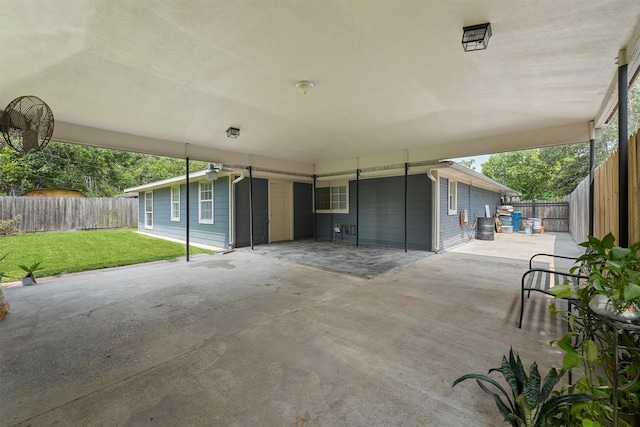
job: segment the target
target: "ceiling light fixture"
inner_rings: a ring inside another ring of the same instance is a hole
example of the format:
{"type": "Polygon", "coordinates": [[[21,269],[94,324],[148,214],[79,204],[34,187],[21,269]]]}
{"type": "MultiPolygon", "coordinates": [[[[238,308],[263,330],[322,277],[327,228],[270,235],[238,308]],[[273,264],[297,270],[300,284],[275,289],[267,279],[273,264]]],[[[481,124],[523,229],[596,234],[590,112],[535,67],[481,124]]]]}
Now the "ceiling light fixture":
{"type": "Polygon", "coordinates": [[[227,136],[234,139],[238,138],[240,134],[240,130],[239,128],[229,127],[226,132],[227,136]]]}
{"type": "Polygon", "coordinates": [[[305,94],[314,87],[314,83],[310,81],[303,80],[296,83],[296,87],[300,93],[307,95],[305,94]]]}
{"type": "Polygon", "coordinates": [[[483,24],[463,27],[463,33],[462,44],[465,51],[483,50],[487,48],[489,39],[492,35],[491,27],[490,23],[485,23],[483,24]]]}

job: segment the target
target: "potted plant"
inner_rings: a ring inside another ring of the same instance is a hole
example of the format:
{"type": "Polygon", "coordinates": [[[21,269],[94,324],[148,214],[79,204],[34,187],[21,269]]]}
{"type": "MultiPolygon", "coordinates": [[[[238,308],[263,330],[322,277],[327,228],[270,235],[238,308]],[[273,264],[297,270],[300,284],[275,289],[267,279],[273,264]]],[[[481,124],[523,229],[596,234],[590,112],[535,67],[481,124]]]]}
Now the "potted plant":
{"type": "Polygon", "coordinates": [[[454,380],[453,387],[468,379],[475,379],[483,392],[493,397],[500,413],[504,416],[505,421],[514,427],[566,426],[577,425],[577,419],[572,419],[571,408],[574,404],[591,401],[593,398],[586,394],[565,394],[565,388],[555,392],[554,389],[564,374],[564,370],[558,371],[553,367],[542,381],[535,362],[529,367],[529,376],[526,372],[519,356],[510,349],[509,357],[503,356],[501,367],[490,369],[487,373],[498,372],[502,374],[510,389],[510,395],[498,381],[488,375],[476,374],[468,374],[454,380]]]}
{"type": "MultiPolygon", "coordinates": [[[[638,379],[640,372],[640,241],[627,248],[615,247],[615,238],[611,233],[601,240],[591,236],[587,241],[579,244],[587,249],[584,255],[578,258],[578,264],[571,269],[572,274],[576,271],[588,276],[588,282],[575,293],[568,283],[552,289],[552,293],[559,298],[572,298],[574,310],[568,313],[569,333],[555,342],[565,353],[562,368],[566,370],[577,369],[580,374],[578,381],[571,386],[571,390],[591,395],[595,398],[581,407],[580,414],[594,420],[593,426],[610,425],[627,426],[640,426],[640,383],[638,379]]],[[[550,309],[555,312],[555,305],[551,304],[550,309]]]]}
{"type": "Polygon", "coordinates": [[[36,278],[35,276],[35,272],[44,269],[40,266],[41,262],[37,262],[28,266],[22,265],[18,265],[19,268],[23,270],[26,274],[21,280],[23,286],[28,286],[37,284],[36,278]]]}

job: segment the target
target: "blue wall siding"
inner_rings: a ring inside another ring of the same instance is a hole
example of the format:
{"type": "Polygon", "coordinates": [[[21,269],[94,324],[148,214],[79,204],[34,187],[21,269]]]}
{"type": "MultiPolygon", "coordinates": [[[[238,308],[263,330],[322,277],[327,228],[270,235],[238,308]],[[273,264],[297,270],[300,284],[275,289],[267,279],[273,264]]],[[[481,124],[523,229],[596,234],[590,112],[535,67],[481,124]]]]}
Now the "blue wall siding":
{"type": "Polygon", "coordinates": [[[496,206],[501,204],[501,194],[459,182],[457,184],[457,211],[455,215],[448,215],[448,184],[449,180],[446,178],[440,178],[440,242],[441,250],[449,249],[469,241],[471,238],[470,233],[475,233],[475,231],[469,231],[476,218],[485,216],[485,205],[489,205],[492,214],[496,211],[496,206]],[[465,209],[469,210],[468,227],[465,227],[460,224],[460,212],[465,209]]]}
{"type": "MultiPolygon", "coordinates": [[[[198,182],[190,182],[190,242],[222,247],[228,247],[229,241],[229,177],[222,177],[214,182],[214,224],[199,224],[198,219],[198,197],[199,187],[198,182]]],[[[155,189],[153,193],[153,229],[145,229],[144,224],[144,193],[141,193],[140,201],[139,230],[146,233],[182,240],[186,240],[186,184],[180,184],[180,221],[171,221],[171,192],[170,187],[155,189]]]]}
{"type": "MultiPolygon", "coordinates": [[[[358,225],[359,241],[363,243],[404,248],[404,176],[373,179],[360,180],[359,203],[359,221],[358,225]]],[[[407,214],[407,225],[408,247],[412,249],[429,250],[431,246],[431,181],[423,174],[409,176],[407,182],[408,207],[407,214]]],[[[349,182],[349,214],[318,213],[318,239],[335,239],[344,241],[356,242],[356,211],[357,207],[356,180],[349,182]],[[342,231],[334,235],[333,230],[335,224],[342,231]]]]}

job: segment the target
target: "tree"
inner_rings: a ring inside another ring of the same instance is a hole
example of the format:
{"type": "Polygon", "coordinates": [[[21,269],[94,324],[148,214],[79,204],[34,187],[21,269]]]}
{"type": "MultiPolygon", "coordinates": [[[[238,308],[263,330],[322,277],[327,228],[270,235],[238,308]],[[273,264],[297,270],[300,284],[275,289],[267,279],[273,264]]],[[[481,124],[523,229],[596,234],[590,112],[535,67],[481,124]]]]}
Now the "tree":
{"type": "Polygon", "coordinates": [[[539,148],[531,150],[524,150],[491,155],[487,161],[482,164],[482,173],[487,176],[509,187],[522,193],[521,199],[546,199],[551,197],[550,174],[549,167],[542,161],[539,148]]]}
{"type": "Polygon", "coordinates": [[[475,159],[468,159],[466,160],[461,160],[456,163],[458,163],[470,169],[475,170],[475,165],[474,167],[475,159]]]}
{"type": "MultiPolygon", "coordinates": [[[[8,147],[3,147],[0,151],[0,195],[19,195],[29,190],[40,188],[61,188],[78,190],[91,197],[111,197],[122,193],[125,188],[131,187],[183,174],[185,170],[185,160],[134,153],[55,142],[51,142],[42,152],[26,154],[17,152],[8,147]]],[[[207,167],[205,162],[192,162],[191,170],[199,170],[207,167]]]]}

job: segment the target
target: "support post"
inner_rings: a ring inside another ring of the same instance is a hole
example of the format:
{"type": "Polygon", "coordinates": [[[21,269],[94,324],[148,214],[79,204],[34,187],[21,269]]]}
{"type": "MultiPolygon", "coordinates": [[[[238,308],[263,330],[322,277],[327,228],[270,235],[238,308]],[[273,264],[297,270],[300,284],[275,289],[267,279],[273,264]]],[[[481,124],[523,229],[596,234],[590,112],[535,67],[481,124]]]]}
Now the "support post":
{"type": "Polygon", "coordinates": [[[359,167],[356,171],[356,245],[358,248],[359,244],[359,191],[359,185],[360,171],[359,167]]]}
{"type": "Polygon", "coordinates": [[[620,50],[618,57],[618,111],[619,137],[618,158],[619,174],[618,178],[619,182],[619,234],[618,238],[619,246],[627,248],[629,244],[628,239],[628,152],[628,68],[626,54],[626,50],[620,50]]]}
{"type": "Polygon", "coordinates": [[[317,217],[316,196],[317,175],[315,174],[314,173],[313,177],[312,197],[313,217],[313,227],[314,241],[317,242],[317,217]]]}
{"type": "Polygon", "coordinates": [[[590,134],[589,169],[589,186],[588,229],[588,235],[593,237],[594,231],[594,210],[595,206],[594,199],[594,181],[595,159],[595,130],[594,123],[592,120],[590,123],[590,134]]]}
{"type": "Polygon", "coordinates": [[[252,251],[254,248],[254,232],[253,209],[253,185],[252,170],[252,166],[249,166],[249,206],[250,228],[250,244],[252,251]]]}
{"type": "Polygon", "coordinates": [[[404,173],[405,171],[404,178],[404,248],[405,254],[408,250],[408,162],[405,162],[404,173]]]}
{"type": "Polygon", "coordinates": [[[189,239],[190,237],[189,233],[190,227],[189,216],[190,218],[190,204],[189,189],[190,183],[189,179],[190,169],[190,161],[189,156],[185,157],[186,177],[186,214],[185,223],[186,231],[185,235],[186,247],[186,261],[189,262],[190,260],[189,247],[190,243],[189,239]]]}

